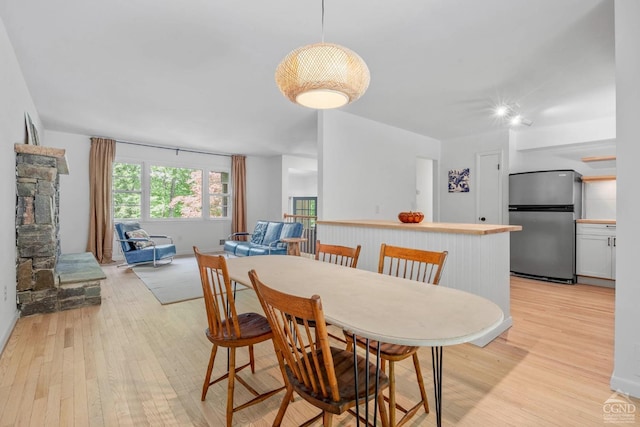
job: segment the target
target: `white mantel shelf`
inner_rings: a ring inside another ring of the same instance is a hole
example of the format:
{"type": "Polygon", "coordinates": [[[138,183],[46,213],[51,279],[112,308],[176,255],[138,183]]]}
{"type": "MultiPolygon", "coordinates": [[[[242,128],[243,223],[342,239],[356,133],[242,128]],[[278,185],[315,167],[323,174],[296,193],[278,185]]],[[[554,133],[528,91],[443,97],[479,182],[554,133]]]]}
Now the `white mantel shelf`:
{"type": "Polygon", "coordinates": [[[486,298],[494,302],[502,309],[504,316],[503,322],[473,344],[484,346],[510,327],[512,323],[510,311],[510,233],[522,230],[521,226],[481,224],[434,223],[406,224],[391,220],[324,220],[317,222],[317,237],[322,243],[350,246],[362,245],[357,268],[377,272],[380,247],[382,243],[390,245],[435,251],[449,251],[440,285],[466,291],[486,298]]]}

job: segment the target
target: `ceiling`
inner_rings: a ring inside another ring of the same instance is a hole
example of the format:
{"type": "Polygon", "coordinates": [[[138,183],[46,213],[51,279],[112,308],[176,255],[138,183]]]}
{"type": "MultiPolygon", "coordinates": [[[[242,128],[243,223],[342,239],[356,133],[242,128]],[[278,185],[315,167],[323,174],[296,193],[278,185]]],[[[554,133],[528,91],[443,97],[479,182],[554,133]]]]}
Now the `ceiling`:
{"type": "MultiPolygon", "coordinates": [[[[0,13],[45,129],[225,153],[316,155],[316,111],[292,104],[281,95],[274,81],[274,70],[282,58],[295,47],[321,41],[321,0],[192,0],[188,2],[147,0],[0,0],[0,13]]],[[[441,140],[491,131],[506,126],[492,117],[492,108],[502,100],[519,104],[522,114],[537,127],[615,116],[614,0],[325,0],[325,41],[341,44],[359,53],[371,70],[371,84],[364,97],[341,110],[441,140]]]]}

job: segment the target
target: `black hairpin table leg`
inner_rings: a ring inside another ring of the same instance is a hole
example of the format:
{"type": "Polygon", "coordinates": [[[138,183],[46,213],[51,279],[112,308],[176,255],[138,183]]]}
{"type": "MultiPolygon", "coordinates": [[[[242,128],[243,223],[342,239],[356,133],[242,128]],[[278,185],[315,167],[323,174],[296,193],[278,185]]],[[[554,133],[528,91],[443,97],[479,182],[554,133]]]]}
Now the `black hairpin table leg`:
{"type": "Polygon", "coordinates": [[[442,347],[432,347],[432,363],[433,373],[434,389],[435,399],[436,421],[438,427],[441,427],[442,419],[442,361],[443,351],[442,347]]]}

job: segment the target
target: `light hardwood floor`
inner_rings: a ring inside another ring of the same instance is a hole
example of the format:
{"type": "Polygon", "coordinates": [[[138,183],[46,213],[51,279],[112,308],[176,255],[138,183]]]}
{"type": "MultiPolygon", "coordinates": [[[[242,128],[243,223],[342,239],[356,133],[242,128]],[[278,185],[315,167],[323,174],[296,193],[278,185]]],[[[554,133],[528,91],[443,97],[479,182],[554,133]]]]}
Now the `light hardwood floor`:
{"type": "MultiPolygon", "coordinates": [[[[202,299],[162,306],[130,270],[106,267],[107,280],[102,285],[102,306],[34,316],[20,319],[0,359],[0,425],[49,426],[64,425],[87,426],[141,426],[146,425],[219,426],[224,424],[226,383],[212,386],[204,403],[200,401],[201,388],[211,346],[203,334],[206,320],[202,299]]],[[[614,290],[583,285],[567,286],[511,278],[513,327],[483,349],[465,344],[444,349],[443,425],[482,426],[603,426],[603,403],[613,394],[608,385],[612,371],[614,290]]],[[[259,390],[275,387],[282,382],[271,343],[256,346],[257,363],[255,376],[243,373],[259,390]]],[[[265,402],[234,414],[234,426],[270,426],[282,398],[281,393],[265,402]]],[[[418,394],[411,362],[397,365],[398,399],[415,399],[418,394]]],[[[297,425],[317,411],[299,398],[289,406],[283,426],[297,425]]],[[[260,311],[255,295],[250,289],[238,292],[238,305],[241,311],[260,311]]],[[[432,408],[434,403],[430,351],[424,348],[420,353],[432,408]]],[[[414,426],[435,426],[435,415],[420,413],[408,424],[414,426]]],[[[219,352],[214,374],[221,373],[226,366],[225,353],[219,352]]],[[[353,417],[342,416],[337,425],[354,425],[353,417]]],[[[236,402],[249,398],[244,390],[237,387],[236,402]]],[[[241,351],[239,360],[248,357],[241,351]]]]}

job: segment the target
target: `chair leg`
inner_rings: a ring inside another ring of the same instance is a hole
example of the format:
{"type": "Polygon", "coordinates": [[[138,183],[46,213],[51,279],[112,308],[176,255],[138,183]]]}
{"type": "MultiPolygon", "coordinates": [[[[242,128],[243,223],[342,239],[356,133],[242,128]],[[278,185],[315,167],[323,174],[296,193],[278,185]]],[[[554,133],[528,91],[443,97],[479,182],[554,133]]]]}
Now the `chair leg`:
{"type": "Polygon", "coordinates": [[[286,393],[281,403],[279,410],[275,419],[273,423],[273,427],[279,427],[281,424],[285,413],[289,404],[293,399],[293,386],[287,385],[286,393]]]}
{"type": "Polygon", "coordinates": [[[331,427],[332,425],[333,418],[333,414],[325,411],[323,413],[323,427],[331,427]]]}
{"type": "Polygon", "coordinates": [[[208,366],[206,375],[204,381],[201,398],[202,401],[204,401],[211,381],[211,376],[218,347],[217,344],[214,344],[211,351],[210,358],[208,366]]]}
{"type": "Polygon", "coordinates": [[[230,348],[229,359],[228,386],[228,390],[226,414],[226,423],[227,427],[232,427],[233,407],[234,393],[235,369],[235,363],[236,349],[233,347],[230,348]]]}
{"type": "Polygon", "coordinates": [[[253,345],[249,345],[249,349],[250,365],[251,371],[253,375],[255,372],[255,364],[254,353],[254,349],[253,345]]]}
{"type": "Polygon", "coordinates": [[[428,401],[423,378],[421,371],[420,365],[417,352],[413,354],[413,361],[417,378],[418,385],[420,390],[424,408],[426,413],[429,413],[429,408],[428,401]]]}
{"type": "Polygon", "coordinates": [[[384,396],[382,392],[380,392],[377,398],[378,400],[378,406],[380,414],[381,422],[383,427],[388,427],[389,425],[389,420],[385,404],[384,396]]]}
{"type": "Polygon", "coordinates": [[[352,340],[347,340],[346,346],[345,350],[351,352],[353,349],[353,344],[352,340]]]}

